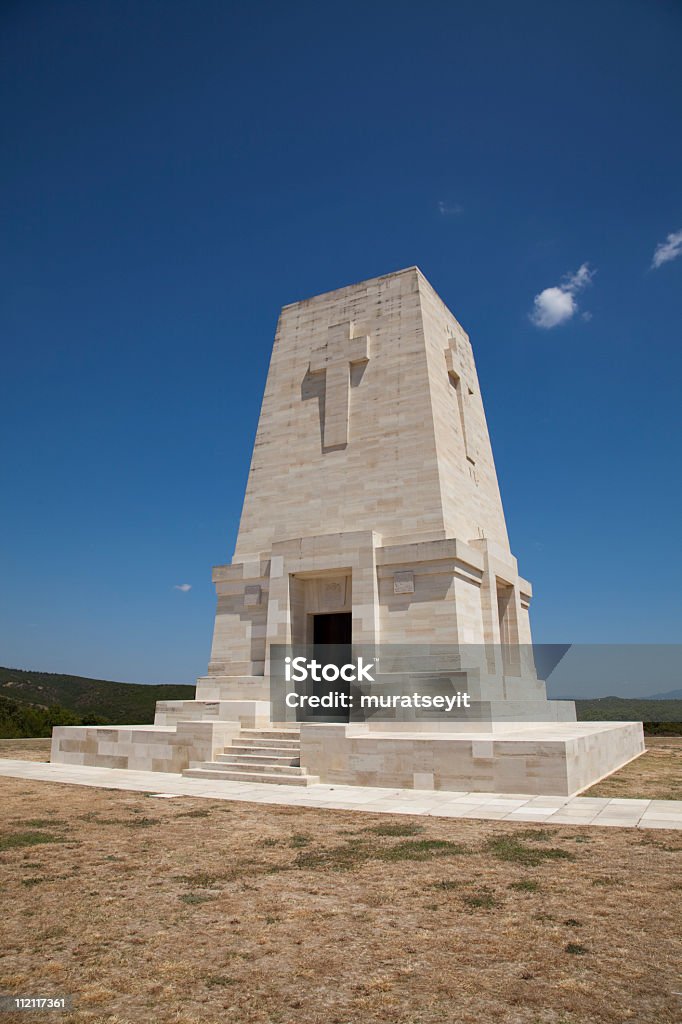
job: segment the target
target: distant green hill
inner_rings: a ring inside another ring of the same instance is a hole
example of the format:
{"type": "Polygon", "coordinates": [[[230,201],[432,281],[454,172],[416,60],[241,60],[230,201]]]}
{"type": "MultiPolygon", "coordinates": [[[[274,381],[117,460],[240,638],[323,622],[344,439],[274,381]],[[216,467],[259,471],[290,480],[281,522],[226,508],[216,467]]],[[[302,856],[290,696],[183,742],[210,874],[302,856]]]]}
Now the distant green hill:
{"type": "Polygon", "coordinates": [[[0,668],[0,696],[18,705],[31,705],[44,709],[56,706],[73,713],[80,719],[95,717],[98,722],[116,724],[145,724],[153,722],[156,700],[194,699],[195,686],[179,684],[148,685],[117,682],[69,675],[0,668]]]}
{"type": "Polygon", "coordinates": [[[575,700],[578,721],[622,721],[633,720],[648,723],[682,723],[682,700],[678,699],[669,700],[655,699],[629,699],[611,696],[586,700],[575,700]]]}
{"type": "Polygon", "coordinates": [[[51,737],[53,726],[62,725],[107,725],[106,719],[95,715],[79,715],[65,708],[56,705],[47,708],[21,701],[16,701],[0,696],[0,739],[51,737]]]}

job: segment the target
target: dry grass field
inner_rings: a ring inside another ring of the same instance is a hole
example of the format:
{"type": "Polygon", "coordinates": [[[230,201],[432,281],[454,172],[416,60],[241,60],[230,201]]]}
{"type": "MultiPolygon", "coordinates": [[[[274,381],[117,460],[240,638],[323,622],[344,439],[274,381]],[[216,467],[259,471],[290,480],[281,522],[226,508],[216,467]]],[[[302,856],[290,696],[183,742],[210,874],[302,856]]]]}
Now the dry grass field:
{"type": "Polygon", "coordinates": [[[646,753],[585,792],[583,796],[620,797],[646,799],[665,799],[678,800],[682,799],[682,737],[645,737],[646,753]]]}
{"type": "Polygon", "coordinates": [[[0,757],[4,758],[26,760],[40,762],[50,762],[50,739],[1,739],[0,744],[0,757]]]}
{"type": "Polygon", "coordinates": [[[437,1023],[564,1024],[678,1022],[682,1005],[680,916],[682,833],[568,826],[548,827],[256,805],[195,798],[158,799],[142,794],[1,778],[3,812],[0,833],[0,992],[73,995],[76,1009],[70,1013],[16,1014],[16,1020],[134,1024],[149,1022],[188,1024],[433,1024],[437,1023]]]}

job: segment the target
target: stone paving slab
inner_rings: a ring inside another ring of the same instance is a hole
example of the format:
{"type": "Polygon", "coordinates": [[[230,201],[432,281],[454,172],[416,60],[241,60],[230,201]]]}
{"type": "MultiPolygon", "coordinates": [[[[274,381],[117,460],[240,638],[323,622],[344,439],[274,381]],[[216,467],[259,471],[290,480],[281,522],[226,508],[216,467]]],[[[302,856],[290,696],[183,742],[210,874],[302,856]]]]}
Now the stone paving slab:
{"type": "Polygon", "coordinates": [[[205,781],[173,774],[4,759],[0,760],[0,775],[30,781],[42,781],[149,793],[162,799],[188,796],[269,804],[386,813],[550,824],[682,830],[682,801],[674,801],[619,798],[541,797],[520,794],[470,793],[424,790],[407,790],[320,784],[305,788],[260,783],[224,782],[208,787],[205,781]]]}

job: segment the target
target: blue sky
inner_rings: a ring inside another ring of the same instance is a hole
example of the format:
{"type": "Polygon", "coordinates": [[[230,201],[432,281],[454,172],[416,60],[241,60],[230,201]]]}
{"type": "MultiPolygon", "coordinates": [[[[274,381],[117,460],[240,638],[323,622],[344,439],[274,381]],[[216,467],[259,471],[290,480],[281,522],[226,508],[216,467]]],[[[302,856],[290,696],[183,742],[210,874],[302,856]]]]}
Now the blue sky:
{"type": "Polygon", "coordinates": [[[277,314],[282,304],[409,265],[418,264],[472,337],[514,553],[535,587],[534,638],[541,642],[680,642],[680,420],[682,253],[681,6],[672,2],[491,2],[231,4],[224,2],[24,2],[4,3],[0,16],[2,425],[0,568],[0,664],[126,680],[191,682],[207,668],[214,607],[210,568],[231,558],[277,314]]]}

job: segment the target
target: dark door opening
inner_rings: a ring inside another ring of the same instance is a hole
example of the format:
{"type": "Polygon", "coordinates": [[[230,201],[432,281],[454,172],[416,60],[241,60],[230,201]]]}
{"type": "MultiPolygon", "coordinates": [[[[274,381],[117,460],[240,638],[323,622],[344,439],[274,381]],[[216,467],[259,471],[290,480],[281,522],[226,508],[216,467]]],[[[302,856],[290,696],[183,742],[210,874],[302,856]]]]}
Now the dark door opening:
{"type": "MultiPolygon", "coordinates": [[[[313,616],[313,655],[316,661],[324,665],[334,665],[340,668],[352,660],[352,613],[339,613],[317,614],[313,616]]],[[[314,694],[324,696],[330,693],[350,694],[350,683],[340,679],[330,682],[322,680],[312,684],[314,694]]],[[[315,720],[329,722],[348,722],[350,709],[338,708],[318,708],[311,715],[315,720]]]]}
{"type": "Polygon", "coordinates": [[[314,615],[313,630],[313,642],[315,646],[321,645],[350,646],[352,639],[352,613],[342,613],[320,614],[314,615]]]}

